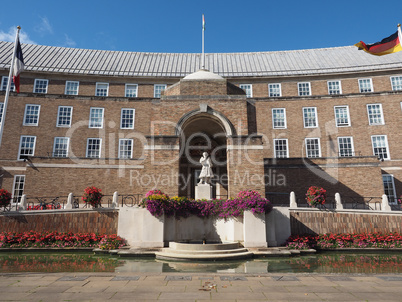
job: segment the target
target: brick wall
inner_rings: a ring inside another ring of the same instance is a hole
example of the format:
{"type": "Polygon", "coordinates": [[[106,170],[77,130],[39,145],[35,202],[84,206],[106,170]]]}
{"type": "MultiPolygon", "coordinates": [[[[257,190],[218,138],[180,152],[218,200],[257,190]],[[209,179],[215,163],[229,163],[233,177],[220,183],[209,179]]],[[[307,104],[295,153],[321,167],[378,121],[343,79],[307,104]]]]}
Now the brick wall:
{"type": "Polygon", "coordinates": [[[118,226],[118,210],[85,210],[87,211],[74,210],[77,212],[65,211],[61,210],[56,213],[2,213],[0,216],[0,231],[18,232],[17,233],[31,230],[40,232],[45,231],[71,232],[76,233],[88,233],[111,234],[117,234],[118,226]]]}
{"type": "Polygon", "coordinates": [[[337,233],[346,233],[389,232],[397,232],[402,233],[402,213],[395,214],[367,213],[326,212],[320,211],[306,211],[290,210],[291,235],[337,233]]]}

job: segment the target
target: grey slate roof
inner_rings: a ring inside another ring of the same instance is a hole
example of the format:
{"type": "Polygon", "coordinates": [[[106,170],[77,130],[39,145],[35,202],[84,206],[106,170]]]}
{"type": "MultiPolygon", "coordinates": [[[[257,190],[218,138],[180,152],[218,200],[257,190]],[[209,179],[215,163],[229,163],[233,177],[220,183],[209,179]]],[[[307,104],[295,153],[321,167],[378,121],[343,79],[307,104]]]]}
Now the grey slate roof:
{"type": "MultiPolygon", "coordinates": [[[[359,50],[354,46],[344,46],[346,47],[284,51],[237,53],[207,53],[205,63],[207,69],[224,77],[258,77],[281,76],[312,75],[366,71],[373,71],[402,68],[402,52],[379,57],[371,55],[359,50]]],[[[46,46],[29,44],[22,44],[26,70],[44,72],[95,75],[134,77],[183,77],[200,69],[200,63],[201,53],[156,53],[96,50],[46,46]]],[[[8,69],[11,61],[11,55],[14,43],[0,41],[0,69],[8,69]]]]}

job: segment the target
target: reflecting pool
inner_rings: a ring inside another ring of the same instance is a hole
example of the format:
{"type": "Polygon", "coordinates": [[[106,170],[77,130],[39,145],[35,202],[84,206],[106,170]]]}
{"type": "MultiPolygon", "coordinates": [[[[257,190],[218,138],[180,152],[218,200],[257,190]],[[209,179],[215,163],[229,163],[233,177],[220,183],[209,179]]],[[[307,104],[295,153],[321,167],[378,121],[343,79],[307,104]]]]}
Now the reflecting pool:
{"type": "Polygon", "coordinates": [[[0,273],[21,272],[158,272],[219,273],[248,273],[252,274],[273,273],[360,273],[368,274],[389,273],[402,273],[402,253],[395,253],[385,252],[380,254],[324,253],[308,256],[285,258],[261,258],[246,260],[211,262],[173,262],[158,260],[151,258],[121,258],[117,256],[101,255],[95,255],[91,253],[0,253],[0,273]]]}

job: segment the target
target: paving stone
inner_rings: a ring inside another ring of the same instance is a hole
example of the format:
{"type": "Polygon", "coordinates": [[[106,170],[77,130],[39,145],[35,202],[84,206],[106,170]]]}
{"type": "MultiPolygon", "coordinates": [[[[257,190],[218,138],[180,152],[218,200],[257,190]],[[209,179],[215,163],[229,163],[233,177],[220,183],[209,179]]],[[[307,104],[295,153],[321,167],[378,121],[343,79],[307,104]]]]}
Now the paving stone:
{"type": "Polygon", "coordinates": [[[190,276],[166,276],[164,280],[167,281],[192,281],[192,277],[190,276]]]}
{"type": "Polygon", "coordinates": [[[140,278],[140,276],[116,276],[109,281],[138,281],[140,278]]]}
{"type": "Polygon", "coordinates": [[[389,281],[397,281],[401,282],[402,280],[402,276],[380,276],[376,277],[382,280],[389,281]]]}
{"type": "Polygon", "coordinates": [[[326,276],[327,279],[331,281],[355,281],[349,277],[345,276],[326,276]]]}
{"type": "Polygon", "coordinates": [[[277,281],[300,281],[297,277],[293,276],[276,276],[271,278],[274,280],[277,281]]]}
{"type": "Polygon", "coordinates": [[[64,276],[58,279],[56,280],[59,281],[84,281],[90,277],[88,276],[64,276]]]}
{"type": "Polygon", "coordinates": [[[223,281],[247,281],[248,279],[246,277],[234,276],[220,276],[220,280],[223,281]]]}

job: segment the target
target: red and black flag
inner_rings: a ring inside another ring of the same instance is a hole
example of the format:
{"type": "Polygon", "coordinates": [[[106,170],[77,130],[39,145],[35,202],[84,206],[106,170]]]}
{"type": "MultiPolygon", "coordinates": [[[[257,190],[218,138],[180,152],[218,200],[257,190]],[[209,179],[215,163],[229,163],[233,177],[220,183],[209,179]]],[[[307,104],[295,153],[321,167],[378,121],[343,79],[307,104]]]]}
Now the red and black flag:
{"type": "Polygon", "coordinates": [[[365,43],[361,41],[358,43],[354,45],[360,49],[358,50],[363,50],[370,54],[379,56],[393,53],[397,52],[402,51],[400,30],[398,27],[398,29],[395,33],[388,37],[378,42],[371,44],[365,44],[365,43]]]}

